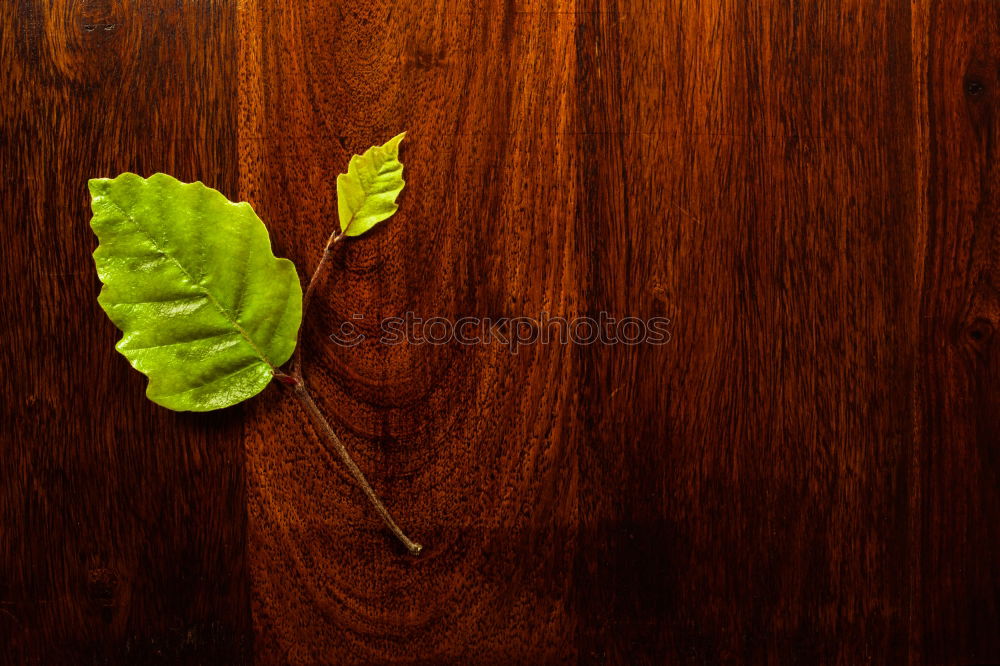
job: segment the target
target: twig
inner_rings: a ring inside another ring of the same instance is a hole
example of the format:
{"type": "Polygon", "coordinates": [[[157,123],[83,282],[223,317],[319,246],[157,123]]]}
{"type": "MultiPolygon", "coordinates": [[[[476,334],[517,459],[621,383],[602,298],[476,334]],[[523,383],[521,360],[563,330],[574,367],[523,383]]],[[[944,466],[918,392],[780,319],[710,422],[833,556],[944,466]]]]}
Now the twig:
{"type": "MultiPolygon", "coordinates": [[[[308,283],[303,297],[302,312],[303,323],[314,291],[327,261],[335,245],[347,236],[344,231],[338,232],[334,231],[329,237],[323,251],[321,258],[308,283]]],[[[291,365],[292,375],[301,382],[302,378],[301,367],[301,339],[303,326],[301,324],[297,335],[296,344],[291,365]]]]}
{"type": "MultiPolygon", "coordinates": [[[[275,378],[282,383],[293,387],[295,395],[305,407],[315,426],[333,446],[339,456],[365,494],[371,502],[387,527],[413,555],[418,555],[422,549],[421,545],[410,540],[396,523],[320,410],[305,385],[302,372],[301,351],[301,335],[302,327],[300,326],[291,367],[291,374],[286,374],[277,370],[273,370],[275,378]]],[[[307,286],[303,299],[302,313],[304,322],[307,309],[324,267],[335,245],[347,235],[343,231],[331,234],[324,249],[323,254],[307,286]]]]}
{"type": "Polygon", "coordinates": [[[335,433],[307,390],[304,384],[298,383],[294,388],[294,393],[307,409],[317,429],[321,431],[332,445],[356,481],[373,505],[385,524],[396,537],[408,550],[412,555],[419,555],[422,549],[421,545],[409,539],[394,520],[386,508],[346,449],[343,443],[335,433]]]}

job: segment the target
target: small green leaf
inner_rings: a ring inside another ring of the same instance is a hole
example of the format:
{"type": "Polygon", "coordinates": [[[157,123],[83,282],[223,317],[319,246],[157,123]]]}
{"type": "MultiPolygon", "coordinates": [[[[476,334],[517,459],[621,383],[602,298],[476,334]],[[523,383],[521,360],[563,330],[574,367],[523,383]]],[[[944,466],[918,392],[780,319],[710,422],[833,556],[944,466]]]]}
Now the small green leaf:
{"type": "Polygon", "coordinates": [[[292,261],[274,257],[266,228],[247,202],[234,204],[217,191],[198,182],[186,184],[160,172],[146,179],[128,172],[113,179],[90,179],[93,215],[91,225],[100,242],[93,256],[103,285],[98,302],[124,335],[115,346],[137,370],[149,376],[148,398],[172,410],[206,411],[234,405],[259,393],[272,379],[272,370],[291,358],[302,314],[302,290],[292,261]]]}
{"type": "Polygon", "coordinates": [[[392,216],[398,208],[396,199],[405,185],[402,175],[403,165],[398,158],[399,145],[405,135],[404,131],[381,146],[374,146],[361,155],[351,157],[347,173],[339,175],[337,179],[338,208],[341,231],[348,236],[358,236],[366,232],[376,224],[392,216]]]}

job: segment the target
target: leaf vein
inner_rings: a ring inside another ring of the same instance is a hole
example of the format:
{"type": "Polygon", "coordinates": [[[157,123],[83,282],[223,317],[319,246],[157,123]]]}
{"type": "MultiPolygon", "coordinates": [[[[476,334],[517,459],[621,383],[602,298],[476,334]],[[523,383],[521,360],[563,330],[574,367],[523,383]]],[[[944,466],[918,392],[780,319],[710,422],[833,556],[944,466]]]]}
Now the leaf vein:
{"type": "Polygon", "coordinates": [[[155,250],[173,262],[184,275],[195,290],[203,291],[209,300],[226,320],[230,323],[251,347],[257,356],[273,370],[276,369],[274,365],[252,339],[243,327],[215,297],[211,292],[198,281],[194,280],[190,272],[181,263],[178,259],[161,247],[154,236],[134,217],[107,195],[103,195],[109,204],[114,207],[140,231],[150,242],[155,250]]]}
{"type": "Polygon", "coordinates": [[[217,377],[206,383],[197,385],[184,390],[173,393],[157,395],[160,397],[174,397],[186,394],[196,390],[205,388],[252,368],[256,364],[261,361],[252,361],[251,363],[241,366],[237,370],[230,372],[223,376],[217,377]]]}
{"type": "Polygon", "coordinates": [[[232,336],[239,334],[235,331],[226,331],[228,332],[212,335],[194,337],[189,339],[179,340],[170,343],[151,345],[141,347],[123,346],[122,349],[132,352],[139,351],[164,348],[179,345],[188,344],[232,336]]]}

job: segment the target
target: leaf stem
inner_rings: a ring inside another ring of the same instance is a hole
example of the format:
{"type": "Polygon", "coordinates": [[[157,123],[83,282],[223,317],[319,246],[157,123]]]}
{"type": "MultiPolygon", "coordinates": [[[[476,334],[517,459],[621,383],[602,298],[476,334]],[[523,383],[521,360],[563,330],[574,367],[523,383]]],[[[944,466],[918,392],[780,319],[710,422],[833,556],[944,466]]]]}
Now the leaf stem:
{"type": "MultiPolygon", "coordinates": [[[[302,312],[303,324],[314,291],[321,276],[326,263],[335,245],[347,236],[343,231],[334,231],[327,240],[321,258],[308,283],[303,297],[302,312]]],[[[300,325],[297,335],[296,344],[291,365],[292,375],[301,382],[302,378],[301,369],[301,342],[302,330],[304,326],[300,325]]]]}
{"type": "Polygon", "coordinates": [[[422,549],[421,545],[410,540],[396,523],[384,505],[327,421],[304,385],[300,380],[294,386],[294,393],[306,408],[312,419],[315,426],[321,431],[336,450],[341,459],[373,505],[385,524],[401,543],[414,555],[418,555],[422,549]]]}
{"type": "MultiPolygon", "coordinates": [[[[305,407],[315,426],[333,446],[342,461],[370,501],[385,524],[401,543],[414,555],[418,555],[422,550],[422,546],[408,538],[396,523],[343,444],[319,409],[305,385],[302,372],[301,349],[302,326],[300,326],[291,366],[291,374],[285,374],[277,369],[273,370],[275,378],[282,383],[292,387],[295,395],[305,407]]],[[[322,271],[334,248],[346,235],[345,231],[335,232],[328,239],[321,258],[310,279],[303,297],[302,314],[304,323],[306,313],[314,291],[322,275],[322,271]]],[[[324,444],[324,449],[329,455],[329,450],[324,444]]]]}

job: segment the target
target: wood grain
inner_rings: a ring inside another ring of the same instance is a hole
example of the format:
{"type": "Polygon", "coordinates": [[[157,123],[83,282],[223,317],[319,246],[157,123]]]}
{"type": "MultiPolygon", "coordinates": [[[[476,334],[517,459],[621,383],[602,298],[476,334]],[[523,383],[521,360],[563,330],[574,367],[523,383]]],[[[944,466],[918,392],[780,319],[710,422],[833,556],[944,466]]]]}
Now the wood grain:
{"type": "Polygon", "coordinates": [[[220,2],[23,0],[0,7],[3,306],[7,344],[0,353],[0,663],[531,664],[893,663],[1000,663],[1000,473],[998,412],[1000,7],[991,0],[788,1],[570,0],[220,2]],[[309,274],[336,219],[335,178],[352,155],[403,130],[407,184],[398,214],[367,237],[343,243],[318,291],[304,331],[305,381],[402,527],[426,549],[413,559],[391,538],[289,394],[275,385],[241,408],[200,416],[169,414],[143,398],[144,381],[113,349],[116,332],[97,307],[85,180],[126,170],[197,179],[253,204],[270,228],[274,249],[309,274]],[[421,317],[660,316],[672,319],[668,345],[530,345],[513,354],[503,346],[379,344],[381,320],[409,312],[421,317]],[[340,347],[328,337],[348,321],[368,336],[355,348],[340,347]]]}
{"type": "Polygon", "coordinates": [[[161,2],[8,2],[0,7],[0,73],[4,98],[2,109],[2,305],[5,343],[0,350],[2,398],[0,461],[0,662],[53,664],[227,661],[250,652],[250,622],[245,556],[245,514],[241,409],[203,417],[156,409],[143,395],[145,382],[114,349],[117,332],[95,302],[99,287],[90,255],[97,243],[89,227],[88,178],[130,170],[145,174],[163,170],[185,180],[199,179],[236,197],[235,68],[225,54],[235,48],[235,16],[221,4],[161,2]]]}
{"type": "Polygon", "coordinates": [[[587,14],[580,42],[583,154],[603,156],[582,172],[584,253],[590,257],[588,304],[593,310],[673,314],[675,338],[668,347],[582,351],[591,438],[579,468],[590,542],[581,544],[576,564],[599,563],[582,590],[588,656],[595,662],[739,663],[899,663],[905,660],[908,619],[907,474],[911,451],[912,326],[916,319],[913,126],[907,3],[845,2],[834,7],[738,1],[700,4],[672,3],[662,11],[628,4],[587,14]]]}
{"type": "Polygon", "coordinates": [[[1000,319],[1000,83],[1000,6],[990,2],[931,3],[931,31],[927,76],[928,86],[929,168],[927,249],[922,283],[919,340],[920,370],[916,396],[920,407],[917,510],[919,575],[914,591],[920,610],[914,628],[927,663],[990,663],[1000,659],[1000,517],[1000,363],[996,333],[1000,319]]]}
{"type": "Polygon", "coordinates": [[[315,300],[304,341],[305,380],[398,521],[426,549],[419,559],[410,558],[388,536],[340,464],[331,464],[299,408],[278,394],[254,409],[273,426],[247,439],[251,561],[258,660],[262,663],[384,663],[418,658],[429,663],[557,661],[573,654],[574,615],[569,604],[576,519],[575,447],[582,437],[575,394],[578,384],[573,352],[565,346],[533,348],[513,356],[505,348],[379,344],[379,321],[410,312],[425,318],[537,316],[542,310],[573,312],[581,303],[581,263],[573,246],[575,191],[571,115],[573,14],[553,13],[554,5],[463,8],[456,3],[414,2],[377,7],[362,2],[311,2],[294,11],[247,10],[241,41],[260,39],[258,69],[245,72],[240,98],[243,117],[258,129],[241,140],[241,168],[258,183],[243,193],[267,219],[276,221],[278,242],[310,273],[336,218],[335,179],[351,155],[406,128],[403,156],[407,181],[398,215],[364,240],[345,242],[315,300]],[[345,321],[356,323],[369,339],[355,348],[335,347],[327,337],[345,321]]]}

